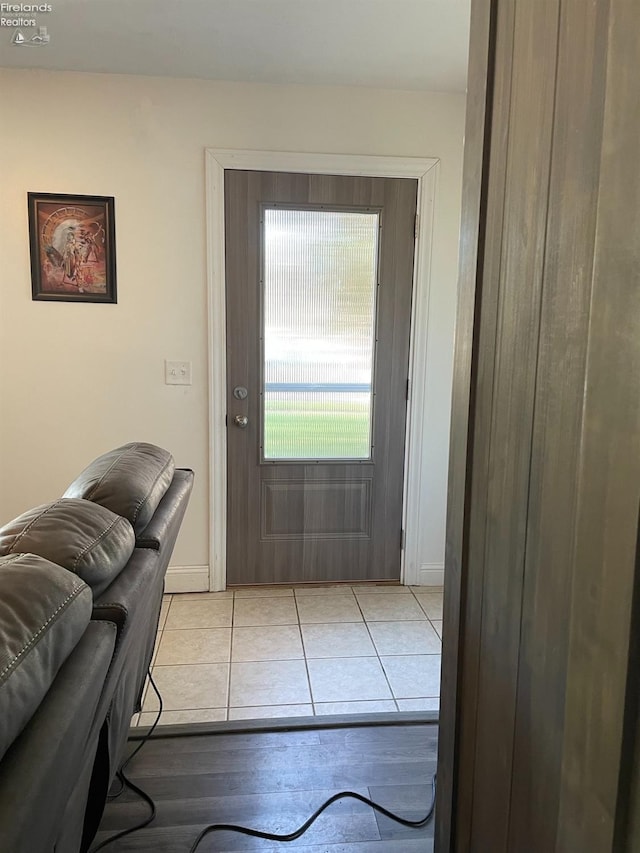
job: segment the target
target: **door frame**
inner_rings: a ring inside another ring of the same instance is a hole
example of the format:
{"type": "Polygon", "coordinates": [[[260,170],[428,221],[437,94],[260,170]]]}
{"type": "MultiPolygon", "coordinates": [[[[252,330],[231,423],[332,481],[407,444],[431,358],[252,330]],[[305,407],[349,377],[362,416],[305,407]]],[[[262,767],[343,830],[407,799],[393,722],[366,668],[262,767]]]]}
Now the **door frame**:
{"type": "MultiPolygon", "coordinates": [[[[431,420],[429,408],[434,406],[428,393],[427,355],[429,332],[429,301],[431,286],[431,260],[434,211],[439,159],[431,158],[309,153],[207,148],[205,152],[207,251],[207,314],[209,417],[209,590],[222,592],[226,587],[227,470],[226,305],[224,203],[224,171],[228,169],[417,179],[418,183],[417,218],[410,339],[409,386],[405,447],[403,512],[404,546],[401,556],[401,583],[414,586],[425,573],[419,567],[420,516],[428,510],[429,502],[447,499],[446,487],[441,495],[425,494],[430,472],[422,467],[423,446],[427,443],[422,424],[431,420]]],[[[444,566],[426,571],[427,579],[442,583],[444,566]]]]}

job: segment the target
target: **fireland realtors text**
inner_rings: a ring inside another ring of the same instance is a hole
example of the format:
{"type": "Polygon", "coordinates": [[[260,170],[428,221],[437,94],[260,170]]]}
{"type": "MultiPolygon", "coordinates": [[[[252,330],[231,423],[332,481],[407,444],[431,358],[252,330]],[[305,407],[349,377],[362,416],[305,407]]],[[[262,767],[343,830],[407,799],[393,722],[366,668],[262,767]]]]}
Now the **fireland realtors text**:
{"type": "MultiPolygon", "coordinates": [[[[50,13],[52,10],[52,5],[48,3],[34,4],[26,4],[0,3],[0,14],[43,13],[50,13]]],[[[20,27],[24,28],[29,27],[36,27],[38,24],[36,18],[26,18],[20,17],[16,18],[0,17],[0,26],[5,27],[20,27]]]]}

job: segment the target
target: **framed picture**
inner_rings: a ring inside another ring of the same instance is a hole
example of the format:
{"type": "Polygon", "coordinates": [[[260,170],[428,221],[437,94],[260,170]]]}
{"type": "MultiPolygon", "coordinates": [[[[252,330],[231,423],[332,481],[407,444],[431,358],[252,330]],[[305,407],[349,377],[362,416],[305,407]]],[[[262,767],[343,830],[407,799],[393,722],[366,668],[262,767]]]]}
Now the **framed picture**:
{"type": "Polygon", "coordinates": [[[114,197],[68,195],[30,192],[28,198],[32,293],[33,300],[117,303],[116,283],[114,197]]]}

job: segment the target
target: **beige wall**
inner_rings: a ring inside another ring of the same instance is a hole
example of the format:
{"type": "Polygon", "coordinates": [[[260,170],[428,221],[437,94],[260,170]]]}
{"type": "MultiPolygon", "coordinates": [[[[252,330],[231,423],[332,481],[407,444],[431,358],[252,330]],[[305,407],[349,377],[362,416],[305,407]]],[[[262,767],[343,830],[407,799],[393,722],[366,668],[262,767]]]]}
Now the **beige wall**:
{"type": "Polygon", "coordinates": [[[440,480],[433,485],[433,510],[425,521],[425,563],[442,562],[444,542],[444,508],[455,297],[464,110],[464,96],[351,88],[269,86],[158,78],[0,70],[0,198],[0,522],[30,507],[58,496],[79,469],[96,454],[129,440],[149,440],[171,449],[178,464],[196,469],[196,488],[173,559],[176,566],[208,565],[208,484],[205,206],[204,149],[210,147],[441,157],[434,238],[432,316],[437,318],[429,345],[433,370],[432,393],[441,404],[441,417],[430,425],[430,451],[439,460],[440,480]],[[28,191],[113,195],[116,200],[118,305],[31,302],[26,197],[28,191]],[[193,386],[180,387],[164,385],[164,358],[193,361],[193,386]]]}

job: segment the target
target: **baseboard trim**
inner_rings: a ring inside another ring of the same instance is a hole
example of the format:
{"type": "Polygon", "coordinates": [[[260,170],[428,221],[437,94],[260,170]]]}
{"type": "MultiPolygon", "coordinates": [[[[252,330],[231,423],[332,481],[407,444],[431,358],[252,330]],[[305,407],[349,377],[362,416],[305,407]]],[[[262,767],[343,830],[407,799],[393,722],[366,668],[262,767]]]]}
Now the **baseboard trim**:
{"type": "Polygon", "coordinates": [[[418,577],[417,582],[419,586],[444,586],[444,564],[424,564],[418,568],[418,577]]]}
{"type": "Polygon", "coordinates": [[[175,566],[170,566],[167,571],[166,575],[165,588],[165,593],[207,592],[209,589],[209,567],[205,565],[201,566],[189,566],[185,567],[175,566]]]}

